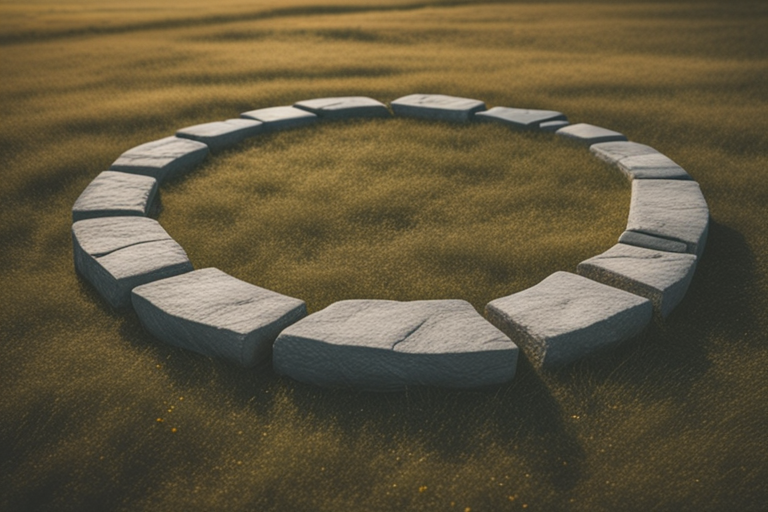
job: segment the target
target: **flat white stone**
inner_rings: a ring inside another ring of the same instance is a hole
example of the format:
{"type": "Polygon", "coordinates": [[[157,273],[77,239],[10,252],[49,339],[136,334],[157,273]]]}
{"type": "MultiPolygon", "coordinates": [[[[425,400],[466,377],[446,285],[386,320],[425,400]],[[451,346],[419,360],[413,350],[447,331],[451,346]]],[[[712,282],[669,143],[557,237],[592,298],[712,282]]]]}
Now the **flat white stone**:
{"type": "Polygon", "coordinates": [[[408,386],[421,385],[467,388],[497,384],[510,380],[515,374],[518,349],[506,336],[481,317],[468,302],[460,300],[439,300],[404,302],[380,300],[349,300],[336,303],[299,321],[282,332],[274,343],[273,364],[276,371],[303,382],[332,387],[355,387],[372,390],[385,391],[402,389],[408,386]]]}
{"type": "Polygon", "coordinates": [[[301,101],[294,104],[294,107],[311,112],[320,117],[326,119],[340,119],[366,117],[392,117],[389,109],[382,103],[372,98],[360,96],[354,97],[339,97],[321,98],[301,101]]]}
{"type": "Polygon", "coordinates": [[[625,231],[619,238],[619,242],[628,245],[669,252],[680,253],[687,253],[687,246],[685,243],[636,232],[632,231],[625,231]]]}
{"type": "Polygon", "coordinates": [[[616,141],[626,141],[627,139],[623,134],[604,128],[584,123],[579,123],[564,127],[558,130],[555,134],[589,145],[605,142],[616,141]]]}
{"type": "Polygon", "coordinates": [[[692,179],[688,173],[676,163],[666,156],[660,153],[651,153],[653,154],[636,155],[626,157],[618,161],[618,167],[626,174],[629,179],[667,179],[690,180],[692,179]]]}
{"type": "Polygon", "coordinates": [[[241,114],[241,118],[252,119],[262,122],[266,130],[275,131],[300,127],[316,122],[318,118],[315,114],[290,106],[277,106],[249,111],[241,114]]]}
{"type": "Polygon", "coordinates": [[[89,219],[75,222],[72,227],[72,234],[76,249],[80,249],[92,256],[97,257],[131,245],[162,240],[171,240],[170,236],[157,221],[150,218],[130,216],[126,217],[106,217],[89,219]]]}
{"type": "Polygon", "coordinates": [[[262,364],[271,360],[272,345],[280,332],[306,315],[305,302],[242,281],[215,268],[207,268],[156,281],[134,288],[132,292],[132,302],[141,322],[149,332],[166,343],[213,357],[221,358],[242,366],[249,367],[262,364]]]}
{"type": "Polygon", "coordinates": [[[642,297],[599,283],[578,275],[565,272],[556,272],[535,286],[515,294],[492,301],[486,307],[486,315],[490,321],[511,338],[525,353],[534,366],[542,368],[554,368],[579,360],[600,349],[623,342],[640,334],[651,321],[653,308],[650,301],[642,297]]]}
{"type": "Polygon", "coordinates": [[[95,217],[116,216],[146,216],[156,197],[158,187],[157,182],[153,177],[112,171],[104,171],[97,176],[83,191],[76,201],[72,209],[73,221],[77,221],[95,217]]]}
{"type": "Polygon", "coordinates": [[[622,244],[617,244],[606,252],[580,263],[577,268],[578,273],[593,280],[624,290],[651,300],[655,311],[662,317],[667,317],[683,298],[694,274],[697,259],[695,255],[684,253],[671,253],[622,244]]]}
{"type": "Polygon", "coordinates": [[[570,125],[569,121],[561,120],[556,120],[554,121],[550,121],[544,122],[539,125],[539,130],[547,132],[556,132],[562,128],[570,125]]]}
{"type": "Polygon", "coordinates": [[[201,162],[207,156],[209,149],[207,145],[199,142],[172,136],[143,144],[125,152],[110,166],[110,170],[119,171],[150,176],[156,178],[160,184],[189,171],[201,162]]]}
{"type": "Polygon", "coordinates": [[[560,112],[555,111],[526,109],[502,107],[497,106],[485,111],[477,112],[474,116],[474,120],[483,121],[493,121],[500,122],[515,129],[537,129],[542,122],[556,121],[567,121],[566,116],[560,112]]]}
{"type": "Polygon", "coordinates": [[[616,141],[612,142],[597,143],[590,146],[590,151],[598,158],[610,164],[615,164],[619,161],[627,157],[651,154],[659,154],[657,150],[649,146],[629,141],[616,141]]]}
{"type": "Polygon", "coordinates": [[[396,116],[459,122],[468,122],[476,112],[482,111],[486,108],[484,102],[477,100],[443,95],[421,94],[413,94],[396,99],[390,104],[396,116]]]}
{"type": "Polygon", "coordinates": [[[706,241],[709,223],[709,210],[697,182],[677,180],[633,180],[632,191],[627,230],[678,241],[686,244],[688,252],[701,257],[706,241]]]}
{"type": "Polygon", "coordinates": [[[246,139],[261,133],[264,128],[260,121],[245,119],[230,119],[228,120],[201,124],[183,128],[176,133],[176,137],[194,140],[206,144],[212,152],[220,151],[234,146],[246,139]]]}

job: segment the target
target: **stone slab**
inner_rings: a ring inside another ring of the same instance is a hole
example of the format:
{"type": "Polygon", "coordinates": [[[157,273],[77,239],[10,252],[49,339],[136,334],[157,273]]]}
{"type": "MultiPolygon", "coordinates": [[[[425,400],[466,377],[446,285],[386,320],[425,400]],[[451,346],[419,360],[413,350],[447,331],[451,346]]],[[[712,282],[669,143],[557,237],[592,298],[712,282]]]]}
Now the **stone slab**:
{"type": "Polygon", "coordinates": [[[686,243],[688,252],[701,257],[706,241],[709,224],[709,210],[698,183],[694,181],[664,180],[633,180],[627,230],[686,243]]]}
{"type": "Polygon", "coordinates": [[[536,367],[546,369],[559,367],[581,359],[603,348],[618,344],[639,335],[651,321],[653,308],[648,299],[599,283],[578,275],[565,272],[556,272],[538,284],[526,290],[490,302],[486,307],[486,315],[490,321],[511,338],[526,354],[531,363],[536,367]]]}
{"type": "Polygon", "coordinates": [[[669,252],[679,253],[683,253],[687,252],[687,246],[685,243],[636,232],[630,231],[625,231],[619,238],[619,242],[628,245],[669,252]]]}
{"type": "Polygon", "coordinates": [[[576,269],[579,274],[591,279],[629,292],[646,298],[652,301],[655,312],[663,318],[667,317],[684,297],[695,271],[697,259],[695,255],[684,253],[673,253],[626,245],[620,243],[603,253],[580,263],[576,269]]]}
{"type": "Polygon", "coordinates": [[[598,158],[610,164],[615,164],[626,157],[660,153],[655,149],[646,145],[630,141],[615,141],[611,142],[596,143],[590,146],[590,151],[598,158]]]}
{"type": "Polygon", "coordinates": [[[443,95],[423,94],[413,94],[396,99],[390,103],[395,116],[458,122],[468,122],[475,113],[486,109],[484,102],[477,100],[443,95]]]}
{"type": "Polygon", "coordinates": [[[506,336],[481,317],[468,302],[460,300],[439,300],[404,302],[381,300],[349,300],[336,303],[299,321],[282,332],[274,343],[273,364],[276,371],[303,382],[330,387],[353,387],[379,391],[397,390],[416,385],[440,386],[454,388],[469,388],[498,384],[510,380],[515,374],[518,349],[506,336]]]}
{"type": "Polygon", "coordinates": [[[499,122],[516,129],[531,130],[538,129],[540,124],[545,122],[556,121],[567,121],[566,116],[560,112],[555,111],[513,108],[497,106],[485,111],[479,112],[475,114],[473,119],[479,121],[492,121],[499,122]]]}
{"type": "Polygon", "coordinates": [[[582,123],[578,123],[561,128],[555,132],[556,134],[584,144],[590,145],[598,143],[616,141],[626,141],[627,139],[624,135],[618,132],[590,124],[582,123]]]}
{"type": "Polygon", "coordinates": [[[546,132],[556,132],[562,128],[570,125],[569,121],[559,120],[551,121],[544,122],[539,125],[539,130],[546,132]]]}
{"type": "Polygon", "coordinates": [[[294,107],[310,112],[324,119],[332,120],[337,119],[381,117],[387,118],[392,116],[389,110],[383,103],[371,98],[360,96],[353,97],[338,97],[320,98],[301,101],[294,104],[294,107]]]}
{"type": "Polygon", "coordinates": [[[689,180],[693,179],[683,168],[666,156],[660,153],[649,154],[629,156],[618,161],[618,167],[630,180],[635,179],[668,179],[689,180]]]}
{"type": "Polygon", "coordinates": [[[187,127],[177,131],[176,136],[182,138],[193,140],[206,144],[212,152],[216,152],[233,147],[247,138],[257,135],[263,131],[263,124],[259,121],[247,119],[230,119],[225,121],[221,121],[202,124],[187,127]]]}
{"type": "Polygon", "coordinates": [[[143,144],[125,152],[110,166],[110,170],[145,175],[153,177],[161,184],[171,179],[188,172],[205,159],[209,151],[208,145],[199,142],[172,136],[143,144]]]}
{"type": "Polygon", "coordinates": [[[151,207],[157,196],[158,184],[153,177],[113,171],[104,171],[97,176],[84,190],[77,199],[72,209],[73,222],[96,217],[115,216],[147,216],[151,207]]]}
{"type": "Polygon", "coordinates": [[[72,227],[72,234],[76,249],[80,249],[92,256],[98,257],[131,245],[162,240],[170,240],[170,236],[155,219],[143,217],[130,216],[126,217],[106,217],[89,219],[75,222],[72,227]]]}
{"type": "Polygon", "coordinates": [[[315,122],[319,119],[315,114],[290,106],[279,106],[254,110],[242,113],[241,118],[251,119],[259,121],[263,123],[265,130],[276,131],[301,127],[315,122]]]}
{"type": "Polygon", "coordinates": [[[132,302],[141,322],[149,332],[166,343],[217,358],[221,358],[244,367],[260,365],[271,361],[272,346],[280,331],[307,315],[305,302],[248,283],[231,276],[216,268],[207,268],[156,281],[134,288],[132,292],[132,302]]]}

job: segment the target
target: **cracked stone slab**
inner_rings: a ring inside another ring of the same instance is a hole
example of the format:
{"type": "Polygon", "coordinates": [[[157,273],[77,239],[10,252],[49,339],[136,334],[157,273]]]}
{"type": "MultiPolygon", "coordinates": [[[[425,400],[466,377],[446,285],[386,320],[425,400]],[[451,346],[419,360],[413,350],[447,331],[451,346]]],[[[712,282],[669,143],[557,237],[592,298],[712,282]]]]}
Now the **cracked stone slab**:
{"type": "Polygon", "coordinates": [[[667,317],[684,297],[695,271],[697,259],[695,255],[684,253],[673,253],[626,245],[620,243],[603,253],[580,263],[577,268],[578,273],[588,278],[629,292],[647,298],[652,302],[655,312],[663,318],[667,317]]]}
{"type": "Polygon", "coordinates": [[[372,98],[360,96],[353,97],[338,97],[320,98],[301,101],[294,104],[294,107],[310,112],[322,118],[331,120],[336,119],[383,117],[392,117],[389,109],[382,103],[372,98]]]}
{"type": "Polygon", "coordinates": [[[241,118],[251,119],[259,121],[263,123],[265,130],[276,131],[301,127],[315,122],[319,119],[315,114],[292,106],[277,106],[249,111],[241,114],[241,118]]]}
{"type": "Polygon", "coordinates": [[[561,128],[555,132],[556,134],[584,144],[590,145],[598,143],[616,141],[627,141],[627,137],[618,132],[590,124],[582,123],[578,123],[561,128]]]}
{"type": "Polygon", "coordinates": [[[589,149],[596,157],[610,164],[615,164],[621,160],[628,157],[652,154],[659,154],[657,150],[649,146],[631,141],[617,141],[613,142],[607,142],[592,144],[589,149]]]}
{"type": "Polygon", "coordinates": [[[565,121],[568,125],[566,116],[560,112],[555,111],[513,108],[497,106],[485,111],[475,113],[474,119],[480,121],[493,121],[501,123],[516,129],[532,130],[538,129],[541,123],[553,121],[565,121]]]}
{"type": "Polygon", "coordinates": [[[234,146],[246,139],[257,135],[263,131],[263,124],[259,121],[247,119],[228,119],[230,120],[205,123],[184,128],[176,132],[176,137],[194,140],[206,144],[212,152],[217,152],[234,146]]]}
{"type": "Polygon", "coordinates": [[[593,281],[582,276],[565,272],[556,272],[531,288],[490,302],[486,307],[486,314],[490,321],[511,338],[526,354],[531,363],[536,367],[547,369],[562,366],[578,360],[606,347],[619,344],[640,334],[651,321],[653,309],[649,299],[593,281]]]}
{"type": "Polygon", "coordinates": [[[151,176],[161,183],[190,171],[208,156],[209,149],[207,145],[196,141],[171,136],[137,146],[125,152],[110,166],[110,170],[151,176]]]}
{"type": "Polygon", "coordinates": [[[136,287],[132,292],[132,304],[143,326],[157,338],[171,345],[187,349],[216,358],[220,358],[245,367],[260,365],[271,360],[272,346],[279,332],[307,315],[305,302],[242,281],[215,268],[206,268],[159,280],[136,287]]]}
{"type": "Polygon", "coordinates": [[[155,220],[144,217],[102,217],[79,221],[73,224],[72,231],[75,268],[89,282],[109,304],[116,308],[124,307],[130,305],[130,292],[135,286],[193,270],[185,252],[155,220]]]}
{"type": "Polygon", "coordinates": [[[73,222],[90,218],[110,216],[147,216],[150,209],[157,195],[158,186],[156,181],[153,177],[113,171],[104,171],[99,174],[84,190],[77,199],[72,209],[73,222]]]}
{"type": "Polygon", "coordinates": [[[515,374],[518,349],[505,335],[481,317],[470,304],[462,300],[432,300],[405,302],[382,300],[346,300],[334,304],[301,320],[283,331],[274,343],[273,364],[276,371],[303,382],[330,387],[353,387],[381,391],[397,390],[416,385],[441,386],[455,388],[469,388],[498,384],[510,380],[515,374]]]}
{"type": "Polygon", "coordinates": [[[685,243],[636,232],[630,231],[625,231],[619,238],[619,242],[628,245],[669,252],[679,253],[683,253],[687,252],[687,246],[685,243]]]}
{"type": "Polygon", "coordinates": [[[419,118],[424,119],[463,122],[469,121],[475,113],[486,109],[485,103],[479,100],[442,95],[422,94],[413,94],[396,99],[391,102],[392,109],[396,116],[419,118]]]}
{"type": "Polygon", "coordinates": [[[709,223],[709,210],[698,183],[694,181],[672,180],[633,180],[627,230],[685,243],[688,252],[701,257],[706,241],[709,223]]]}
{"type": "Polygon", "coordinates": [[[693,179],[683,168],[666,156],[660,153],[654,154],[649,154],[629,156],[622,159],[617,162],[619,168],[630,180],[637,179],[666,179],[689,180],[693,179]]]}

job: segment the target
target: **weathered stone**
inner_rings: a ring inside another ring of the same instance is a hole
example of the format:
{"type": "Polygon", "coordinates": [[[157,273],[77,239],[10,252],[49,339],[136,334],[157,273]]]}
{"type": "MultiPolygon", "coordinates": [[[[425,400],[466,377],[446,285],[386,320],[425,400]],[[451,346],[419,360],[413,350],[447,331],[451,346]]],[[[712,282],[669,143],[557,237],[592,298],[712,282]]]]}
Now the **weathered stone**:
{"type": "Polygon", "coordinates": [[[207,268],[156,281],[134,288],[132,292],[132,302],[141,322],[149,332],[166,343],[213,357],[221,358],[242,366],[250,367],[270,361],[273,343],[280,332],[306,315],[305,302],[242,281],[214,268],[207,268]]]}
{"type": "Polygon", "coordinates": [[[590,146],[590,151],[598,158],[610,164],[615,164],[619,161],[627,157],[651,154],[659,154],[657,150],[649,146],[629,141],[616,141],[612,142],[597,143],[590,146]]]}
{"type": "Polygon", "coordinates": [[[584,123],[578,123],[561,128],[557,130],[556,134],[584,144],[590,145],[598,143],[614,141],[626,141],[627,139],[623,134],[604,128],[584,123]]]}
{"type": "Polygon", "coordinates": [[[539,125],[539,130],[546,132],[556,132],[562,128],[570,125],[569,121],[561,120],[556,120],[554,121],[550,121],[544,122],[539,125]]]}
{"type": "Polygon", "coordinates": [[[707,205],[697,182],[677,180],[633,180],[632,185],[632,192],[627,230],[651,235],[685,243],[688,252],[701,257],[706,241],[709,223],[709,213],[707,205]]]}
{"type": "Polygon", "coordinates": [[[294,107],[311,112],[320,117],[326,119],[341,119],[365,117],[392,117],[389,109],[382,103],[374,99],[367,97],[358,96],[356,97],[341,97],[321,98],[301,101],[294,104],[294,107]]]}
{"type": "Polygon", "coordinates": [[[408,386],[423,385],[468,388],[502,383],[511,379],[515,372],[518,349],[507,337],[482,318],[469,303],[459,300],[440,300],[403,302],[380,300],[348,300],[335,303],[323,310],[309,316],[284,330],[274,343],[273,362],[275,370],[303,382],[332,387],[357,387],[372,390],[385,391],[402,389],[408,386]]]}
{"type": "Polygon", "coordinates": [[[150,209],[156,197],[158,188],[157,181],[152,177],[112,171],[104,171],[97,176],[84,190],[77,199],[72,210],[73,221],[77,221],[95,217],[116,216],[147,216],[150,209]]]}
{"type": "Polygon", "coordinates": [[[660,153],[649,154],[630,156],[624,158],[618,161],[618,167],[626,174],[629,179],[667,179],[690,180],[692,179],[685,170],[666,156],[660,153]]]}
{"type": "Polygon", "coordinates": [[[314,114],[310,112],[290,106],[277,106],[249,111],[241,114],[241,118],[252,119],[262,122],[266,130],[272,131],[276,131],[295,128],[307,125],[317,121],[318,117],[314,114]]]}
{"type": "Polygon", "coordinates": [[[135,244],[172,239],[169,235],[156,220],[144,217],[102,217],[75,222],[72,227],[72,231],[75,243],[76,254],[78,248],[92,256],[97,257],[135,244]]]}
{"type": "Polygon", "coordinates": [[[565,272],[556,272],[537,285],[515,294],[492,301],[486,307],[486,315],[490,321],[511,338],[525,353],[534,366],[542,368],[555,368],[578,360],[602,348],[617,344],[640,334],[650,322],[652,315],[652,305],[648,299],[599,283],[578,275],[565,272]]]}
{"type": "Polygon", "coordinates": [[[684,253],[673,253],[648,249],[622,244],[617,244],[606,252],[580,263],[577,268],[578,273],[593,280],[624,290],[651,300],[655,311],[662,317],[667,317],[684,297],[694,273],[697,259],[695,255],[684,253]]]}
{"type": "Polygon", "coordinates": [[[231,147],[236,145],[247,138],[252,137],[262,132],[264,128],[261,122],[248,119],[228,119],[230,120],[207,123],[196,125],[181,129],[176,134],[177,137],[193,140],[206,144],[212,152],[217,152],[231,147]]]}
{"type": "Polygon", "coordinates": [[[624,231],[619,238],[619,242],[625,244],[644,248],[677,253],[683,253],[687,252],[687,246],[685,243],[636,232],[630,231],[624,231]]]}
{"type": "Polygon", "coordinates": [[[482,111],[486,108],[484,102],[477,100],[442,95],[420,94],[414,94],[399,98],[391,102],[391,106],[396,116],[459,122],[468,122],[476,112],[482,111]]]}
{"type": "Polygon", "coordinates": [[[541,123],[553,121],[566,121],[567,126],[567,120],[565,115],[560,112],[545,110],[538,110],[514,108],[502,107],[494,107],[486,111],[478,112],[474,115],[474,120],[481,121],[493,121],[502,123],[513,128],[529,130],[534,129],[538,129],[541,123]]]}
{"type": "Polygon", "coordinates": [[[145,175],[153,177],[160,183],[176,177],[191,170],[205,158],[209,151],[208,146],[200,142],[171,136],[140,145],[125,152],[110,166],[110,170],[145,175]]]}

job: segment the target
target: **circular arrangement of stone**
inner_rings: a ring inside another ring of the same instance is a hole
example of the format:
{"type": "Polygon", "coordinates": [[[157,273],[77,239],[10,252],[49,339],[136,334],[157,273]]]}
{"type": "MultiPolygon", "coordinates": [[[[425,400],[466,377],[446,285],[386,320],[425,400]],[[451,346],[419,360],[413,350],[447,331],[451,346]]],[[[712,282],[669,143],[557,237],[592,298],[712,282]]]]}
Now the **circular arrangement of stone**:
{"type": "Polygon", "coordinates": [[[632,142],[620,133],[588,124],[571,124],[561,112],[501,107],[487,108],[483,101],[441,95],[415,94],[396,99],[388,106],[369,97],[324,98],[246,112],[239,118],[182,128],[175,135],[129,149],[90,183],[74,204],[72,229],[75,268],[113,308],[133,307],[144,327],[161,341],[248,367],[272,363],[275,371],[303,382],[332,387],[353,387],[372,390],[396,390],[415,385],[467,388],[504,383],[514,377],[520,347],[535,367],[547,369],[571,363],[607,346],[616,345],[640,334],[654,319],[665,319],[684,297],[705,244],[709,222],[709,209],[698,185],[681,166],[649,146],[632,142]],[[182,247],[150,216],[159,184],[187,172],[213,153],[265,132],[295,128],[326,120],[372,117],[389,118],[393,116],[457,122],[499,122],[514,129],[547,131],[589,147],[594,156],[618,167],[633,184],[627,227],[614,247],[579,264],[575,273],[557,272],[529,289],[491,301],[485,308],[487,320],[464,300],[428,300],[404,302],[384,300],[343,300],[308,316],[304,302],[237,279],[213,267],[195,271],[182,247]]]}

